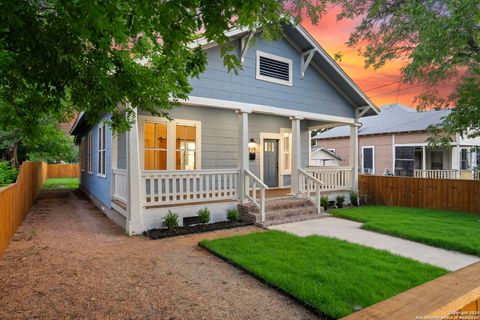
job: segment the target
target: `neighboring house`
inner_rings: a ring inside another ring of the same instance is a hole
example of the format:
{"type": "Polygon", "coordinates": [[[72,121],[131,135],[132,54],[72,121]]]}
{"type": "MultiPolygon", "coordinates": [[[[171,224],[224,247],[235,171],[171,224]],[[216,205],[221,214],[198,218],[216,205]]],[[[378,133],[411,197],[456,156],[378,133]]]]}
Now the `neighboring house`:
{"type": "Polygon", "coordinates": [[[319,146],[312,146],[312,148],[310,160],[310,165],[313,166],[340,166],[342,159],[335,153],[335,149],[327,149],[323,147],[319,146]]]}
{"type": "MultiPolygon", "coordinates": [[[[362,124],[359,130],[359,159],[361,172],[366,174],[408,176],[439,178],[471,178],[473,168],[480,165],[480,138],[474,139],[465,139],[458,135],[451,137],[450,146],[439,148],[429,148],[427,141],[427,127],[439,123],[452,111],[448,110],[435,110],[420,112],[399,104],[382,106],[380,115],[360,119],[362,124]]],[[[313,138],[317,147],[321,147],[331,150],[335,150],[336,154],[342,158],[348,155],[350,131],[348,127],[336,127],[318,134],[313,138]]]]}
{"type": "Polygon", "coordinates": [[[356,141],[359,116],[377,115],[378,110],[344,72],[306,31],[303,27],[290,24],[284,26],[284,36],[280,40],[268,42],[259,37],[260,31],[231,30],[226,33],[234,46],[243,66],[238,75],[228,73],[223,64],[218,46],[201,39],[191,45],[205,48],[208,61],[206,71],[197,79],[191,79],[192,90],[189,99],[169,113],[173,120],[153,116],[141,110],[137,109],[137,120],[127,134],[112,135],[111,129],[103,123],[89,124],[83,114],[79,116],[72,130],[75,140],[81,147],[82,166],[81,173],[81,187],[102,210],[126,229],[129,234],[138,234],[148,229],[160,227],[167,212],[171,209],[180,215],[180,224],[189,222],[199,208],[208,207],[214,221],[225,219],[225,210],[241,204],[253,212],[259,212],[254,218],[264,221],[273,215],[265,195],[265,189],[285,190],[293,202],[299,197],[305,198],[320,211],[317,189],[347,191],[356,188],[358,170],[356,141]],[[339,124],[348,125],[352,134],[351,151],[343,156],[352,160],[348,167],[340,168],[328,173],[342,177],[322,186],[317,179],[324,173],[309,167],[310,145],[310,131],[339,124]],[[257,37],[253,44],[247,40],[257,37]]]}

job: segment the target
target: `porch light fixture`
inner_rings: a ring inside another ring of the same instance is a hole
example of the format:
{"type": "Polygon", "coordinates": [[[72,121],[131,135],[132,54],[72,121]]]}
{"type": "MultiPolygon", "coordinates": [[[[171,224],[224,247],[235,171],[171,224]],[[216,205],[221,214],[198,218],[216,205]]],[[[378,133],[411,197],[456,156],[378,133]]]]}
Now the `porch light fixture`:
{"type": "Polygon", "coordinates": [[[256,154],[256,143],[254,139],[252,138],[251,138],[248,144],[249,158],[249,160],[255,160],[256,154]]]}

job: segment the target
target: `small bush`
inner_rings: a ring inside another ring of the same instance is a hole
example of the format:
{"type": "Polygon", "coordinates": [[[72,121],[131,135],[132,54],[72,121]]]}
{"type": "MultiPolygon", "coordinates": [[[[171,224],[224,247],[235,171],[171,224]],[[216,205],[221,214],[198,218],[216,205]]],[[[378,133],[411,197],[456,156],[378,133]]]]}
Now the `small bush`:
{"type": "Polygon", "coordinates": [[[327,196],[321,196],[320,201],[321,206],[326,210],[327,209],[329,204],[329,200],[327,196]]]}
{"type": "Polygon", "coordinates": [[[167,215],[165,217],[163,224],[169,229],[173,229],[177,227],[178,227],[178,218],[179,218],[178,214],[169,210],[167,215]]]}
{"type": "Polygon", "coordinates": [[[1,186],[5,186],[7,185],[15,182],[19,171],[14,167],[12,167],[8,161],[6,161],[0,160],[0,188],[1,186]]]}
{"type": "Polygon", "coordinates": [[[350,197],[350,201],[353,206],[357,206],[359,205],[358,198],[358,193],[354,191],[351,191],[349,195],[350,197]]]}
{"type": "Polygon", "coordinates": [[[234,222],[238,221],[239,217],[239,213],[237,209],[228,209],[226,212],[226,216],[229,222],[234,222]]]}
{"type": "Polygon", "coordinates": [[[343,208],[344,203],[345,201],[345,197],[343,195],[339,195],[336,197],[337,207],[339,208],[343,208]]]}
{"type": "Polygon", "coordinates": [[[207,207],[202,209],[198,210],[197,214],[198,218],[198,220],[201,224],[205,224],[209,222],[210,220],[210,212],[207,207]]]}

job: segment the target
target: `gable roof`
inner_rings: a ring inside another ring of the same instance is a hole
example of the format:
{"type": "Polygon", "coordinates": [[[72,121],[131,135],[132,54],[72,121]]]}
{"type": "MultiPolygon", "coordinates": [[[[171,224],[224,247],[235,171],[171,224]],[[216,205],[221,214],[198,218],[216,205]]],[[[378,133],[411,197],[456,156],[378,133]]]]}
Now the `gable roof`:
{"type": "Polygon", "coordinates": [[[326,153],[339,160],[342,160],[342,158],[336,154],[336,153],[329,150],[323,147],[319,146],[313,146],[311,152],[313,153],[311,154],[316,153],[320,151],[322,151],[326,153]]]}
{"type": "MultiPolygon", "coordinates": [[[[359,135],[365,135],[389,133],[420,131],[425,131],[431,125],[438,124],[452,111],[448,109],[419,112],[413,109],[400,104],[390,104],[382,107],[379,115],[360,119],[361,126],[359,129],[359,135]]],[[[350,127],[343,126],[341,127],[336,127],[316,135],[313,139],[322,139],[344,137],[350,136],[350,127]]]]}
{"type": "MultiPolygon", "coordinates": [[[[381,111],[358,86],[323,48],[308,32],[303,26],[294,23],[292,18],[290,22],[283,25],[284,29],[283,37],[291,43],[300,54],[312,50],[314,51],[312,62],[315,69],[319,72],[338,90],[343,94],[347,96],[347,98],[352,105],[357,108],[368,108],[362,115],[363,117],[376,115],[381,111]]],[[[252,32],[261,32],[258,30],[254,31],[244,28],[233,28],[225,32],[225,35],[233,41],[247,36],[252,32]]],[[[218,45],[214,42],[210,42],[205,38],[199,38],[190,44],[191,49],[198,46],[206,48],[210,48],[218,45]]]]}

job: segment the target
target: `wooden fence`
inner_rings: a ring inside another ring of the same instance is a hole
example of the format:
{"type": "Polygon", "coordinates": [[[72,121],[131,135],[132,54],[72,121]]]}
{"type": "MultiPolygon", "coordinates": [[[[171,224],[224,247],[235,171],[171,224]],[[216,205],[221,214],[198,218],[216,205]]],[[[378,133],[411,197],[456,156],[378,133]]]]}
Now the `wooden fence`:
{"type": "Polygon", "coordinates": [[[429,282],[399,294],[391,298],[373,305],[344,318],[341,320],[386,319],[470,319],[472,320],[480,318],[480,262],[476,263],[453,272],[429,282]]]}
{"type": "Polygon", "coordinates": [[[47,178],[48,169],[46,163],[40,163],[24,162],[21,167],[16,183],[0,189],[0,255],[6,249],[11,238],[27,214],[31,207],[34,199],[40,190],[42,185],[47,178]]]}
{"type": "Polygon", "coordinates": [[[365,197],[368,204],[396,206],[427,208],[447,210],[454,210],[473,213],[480,213],[480,181],[468,180],[438,179],[403,177],[377,176],[361,175],[359,178],[359,193],[362,201],[365,197]]]}
{"type": "Polygon", "coordinates": [[[48,178],[79,178],[80,171],[79,164],[48,164],[48,178]]]}

